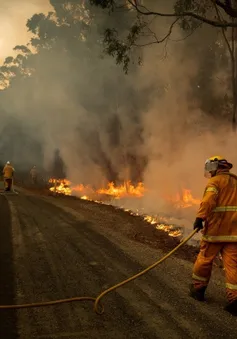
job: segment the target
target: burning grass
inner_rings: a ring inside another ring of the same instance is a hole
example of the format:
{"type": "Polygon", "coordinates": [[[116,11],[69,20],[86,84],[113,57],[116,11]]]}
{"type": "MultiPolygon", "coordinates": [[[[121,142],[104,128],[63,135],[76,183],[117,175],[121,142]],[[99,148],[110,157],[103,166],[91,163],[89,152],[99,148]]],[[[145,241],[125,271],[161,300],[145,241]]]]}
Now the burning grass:
{"type": "MultiPolygon", "coordinates": [[[[88,185],[78,184],[80,185],[73,185],[69,180],[65,179],[58,180],[53,178],[48,181],[53,186],[49,188],[51,192],[62,195],[71,196],[79,196],[81,199],[114,206],[114,202],[117,201],[116,205],[120,208],[132,215],[137,216],[142,216],[145,221],[154,226],[158,230],[166,231],[170,237],[179,237],[182,235],[182,231],[181,227],[175,225],[171,218],[159,215],[147,215],[138,210],[134,211],[122,206],[123,200],[124,198],[131,199],[133,198],[138,199],[144,196],[148,191],[141,182],[136,185],[134,185],[129,181],[117,186],[112,182],[108,183],[107,187],[103,188],[95,189],[88,185]]],[[[171,204],[174,209],[183,209],[192,207],[200,204],[200,200],[193,197],[191,191],[187,189],[183,189],[180,193],[170,197],[165,198],[167,202],[171,204]]]]}
{"type": "Polygon", "coordinates": [[[136,186],[132,185],[130,181],[124,182],[121,186],[117,186],[112,182],[108,183],[107,188],[94,189],[88,185],[86,186],[81,184],[77,185],[73,185],[69,180],[65,179],[50,179],[49,182],[54,185],[49,189],[53,192],[60,193],[66,195],[72,195],[78,192],[83,194],[84,199],[88,198],[96,194],[99,196],[103,196],[106,195],[114,198],[115,199],[120,199],[126,197],[142,197],[145,192],[144,184],[140,182],[136,186]]]}

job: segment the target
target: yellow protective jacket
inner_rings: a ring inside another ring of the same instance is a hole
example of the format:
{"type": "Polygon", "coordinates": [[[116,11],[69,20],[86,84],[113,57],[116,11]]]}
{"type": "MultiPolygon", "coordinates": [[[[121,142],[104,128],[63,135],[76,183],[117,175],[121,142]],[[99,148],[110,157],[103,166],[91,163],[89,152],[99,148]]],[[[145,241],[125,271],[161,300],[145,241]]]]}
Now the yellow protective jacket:
{"type": "Polygon", "coordinates": [[[5,179],[9,179],[12,178],[15,170],[14,169],[11,165],[5,165],[4,169],[3,170],[3,175],[5,179]]]}
{"type": "Polygon", "coordinates": [[[202,218],[205,222],[203,233],[203,240],[210,242],[237,242],[237,176],[225,170],[226,171],[218,171],[216,176],[210,178],[205,190],[197,215],[197,217],[202,218]]]}

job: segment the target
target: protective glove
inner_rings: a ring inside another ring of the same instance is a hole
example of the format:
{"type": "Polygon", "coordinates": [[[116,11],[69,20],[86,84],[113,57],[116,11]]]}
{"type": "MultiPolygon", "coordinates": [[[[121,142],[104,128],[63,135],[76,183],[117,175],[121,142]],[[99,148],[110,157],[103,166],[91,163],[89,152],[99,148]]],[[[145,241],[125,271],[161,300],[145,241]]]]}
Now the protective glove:
{"type": "Polygon", "coordinates": [[[205,221],[201,218],[196,218],[194,223],[193,225],[193,229],[199,231],[202,229],[203,229],[203,221],[205,221]]]}

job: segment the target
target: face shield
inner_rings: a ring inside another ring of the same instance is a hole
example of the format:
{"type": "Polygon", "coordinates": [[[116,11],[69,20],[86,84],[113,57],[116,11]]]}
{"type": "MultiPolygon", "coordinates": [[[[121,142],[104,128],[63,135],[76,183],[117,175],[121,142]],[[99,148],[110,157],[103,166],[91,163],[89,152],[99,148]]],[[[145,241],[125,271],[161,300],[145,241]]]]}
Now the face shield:
{"type": "Polygon", "coordinates": [[[207,160],[206,160],[204,168],[204,177],[209,178],[211,177],[211,172],[213,172],[217,171],[218,167],[218,161],[210,161],[209,159],[207,160]]]}

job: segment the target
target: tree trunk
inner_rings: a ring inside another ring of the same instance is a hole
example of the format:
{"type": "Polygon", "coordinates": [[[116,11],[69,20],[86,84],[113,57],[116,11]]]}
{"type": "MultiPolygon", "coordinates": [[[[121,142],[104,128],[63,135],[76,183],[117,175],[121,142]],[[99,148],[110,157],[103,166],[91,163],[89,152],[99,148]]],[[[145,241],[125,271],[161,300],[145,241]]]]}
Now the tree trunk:
{"type": "Polygon", "coordinates": [[[236,67],[237,67],[236,62],[237,45],[236,42],[236,28],[233,27],[232,30],[232,36],[231,47],[232,53],[231,58],[231,62],[232,82],[232,94],[233,98],[232,113],[232,126],[234,133],[236,130],[236,119],[237,99],[237,86],[236,67]]]}
{"type": "MultiPolygon", "coordinates": [[[[232,36],[231,47],[232,53],[231,57],[232,63],[232,91],[233,99],[232,124],[233,130],[235,133],[236,129],[236,120],[237,100],[237,71],[236,73],[237,67],[236,61],[237,49],[237,43],[236,45],[237,37],[237,31],[236,27],[233,27],[232,30],[232,36]]],[[[237,9],[237,5],[236,1],[233,1],[233,7],[237,9]]],[[[236,21],[236,17],[231,20],[236,21]]]]}

